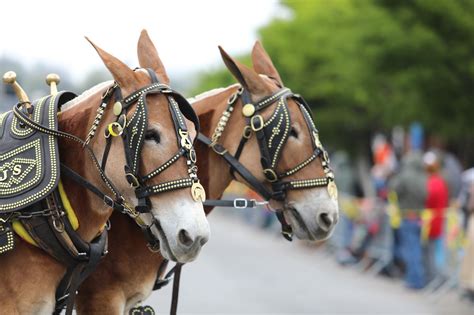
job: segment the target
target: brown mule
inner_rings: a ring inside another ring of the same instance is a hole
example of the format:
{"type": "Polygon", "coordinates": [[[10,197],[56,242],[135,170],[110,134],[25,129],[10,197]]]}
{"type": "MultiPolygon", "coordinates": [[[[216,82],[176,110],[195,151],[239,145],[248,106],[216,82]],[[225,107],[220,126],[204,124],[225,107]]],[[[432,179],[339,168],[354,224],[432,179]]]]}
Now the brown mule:
{"type": "MultiPolygon", "coordinates": [[[[0,255],[0,288],[1,314],[52,314],[55,304],[55,292],[61,279],[65,273],[66,267],[40,249],[29,244],[15,236],[15,249],[0,255]]],[[[135,214],[142,224],[151,226],[151,234],[168,245],[164,256],[185,261],[194,258],[209,236],[209,228],[204,213],[202,203],[194,200],[190,188],[168,191],[160,195],[146,195],[151,205],[150,213],[135,214]],[[161,222],[159,229],[153,222],[161,222]]],[[[59,130],[84,139],[90,135],[91,127],[97,120],[97,109],[101,105],[103,97],[113,87],[124,96],[151,85],[153,75],[159,77],[162,83],[169,83],[166,73],[153,47],[142,45],[147,34],[143,31],[138,50],[139,59],[150,71],[134,71],[116,58],[92,44],[115,80],[115,85],[112,81],[100,84],[65,105],[59,116],[59,130]]],[[[137,161],[141,161],[140,176],[154,171],[156,167],[164,164],[179,149],[178,145],[184,138],[175,132],[175,123],[171,113],[169,98],[161,93],[146,96],[148,111],[148,122],[141,154],[137,156],[137,161]]],[[[86,241],[91,241],[104,227],[112,212],[111,208],[90,191],[79,185],[68,177],[62,176],[62,183],[79,222],[78,234],[86,241]]],[[[96,167],[80,144],[60,138],[59,147],[61,162],[69,167],[102,191],[109,193],[109,188],[100,177],[96,167]]],[[[132,212],[137,200],[135,193],[123,171],[126,161],[123,142],[119,140],[111,141],[105,172],[125,201],[128,211],[132,212]]],[[[109,100],[89,145],[97,157],[102,157],[107,140],[102,135],[119,132],[111,123],[117,119],[112,108],[116,96],[112,96],[109,100]]],[[[150,178],[148,182],[158,187],[163,182],[176,180],[177,177],[188,178],[191,172],[184,158],[178,158],[176,162],[169,165],[168,170],[156,177],[150,178]]],[[[132,115],[138,106],[136,100],[130,103],[131,111],[126,114],[127,121],[133,121],[132,115]]],[[[190,137],[195,137],[195,131],[188,119],[179,123],[188,125],[190,137]]],[[[131,269],[135,268],[136,260],[133,266],[125,266],[131,269]]]]}
{"type": "MultiPolygon", "coordinates": [[[[110,232],[110,252],[96,272],[82,285],[77,301],[78,314],[125,314],[137,303],[142,301],[150,294],[163,258],[147,250],[143,237],[138,229],[128,220],[118,214],[113,214],[111,220],[115,229],[110,232]],[[134,268],[136,261],[140,262],[139,267],[134,268]]],[[[323,239],[329,236],[338,219],[338,208],[336,198],[328,192],[327,186],[288,191],[285,201],[271,201],[273,207],[284,209],[283,214],[298,238],[314,240],[323,239]],[[322,215],[327,217],[325,221],[318,220],[322,215]]],[[[254,70],[250,69],[234,60],[221,50],[225,63],[243,87],[249,91],[253,102],[280,90],[283,85],[279,75],[269,57],[258,41],[252,51],[254,70]]],[[[281,156],[276,169],[280,172],[299,165],[313,153],[315,139],[309,130],[299,105],[294,100],[288,99],[288,106],[291,117],[291,133],[281,152],[281,156]]],[[[196,147],[199,163],[198,174],[210,199],[219,199],[232,180],[228,164],[205,143],[197,142],[196,147]]],[[[193,105],[199,117],[203,134],[210,139],[228,106],[228,100],[237,96],[240,86],[234,85],[227,88],[209,92],[197,97],[193,105]]],[[[241,114],[244,106],[240,97],[235,100],[233,114],[228,118],[219,138],[219,144],[232,153],[236,153],[246,122],[245,117],[241,114]]],[[[248,140],[239,160],[266,188],[272,186],[266,181],[260,162],[260,152],[255,135],[248,140]]],[[[318,156],[313,163],[309,163],[289,177],[293,180],[303,180],[317,176],[325,179],[327,167],[323,166],[325,158],[318,156]]],[[[262,113],[264,119],[268,120],[277,107],[276,103],[266,108],[262,113]]],[[[247,184],[241,176],[236,175],[237,180],[247,184]]],[[[208,213],[213,207],[206,207],[208,213]]]]}

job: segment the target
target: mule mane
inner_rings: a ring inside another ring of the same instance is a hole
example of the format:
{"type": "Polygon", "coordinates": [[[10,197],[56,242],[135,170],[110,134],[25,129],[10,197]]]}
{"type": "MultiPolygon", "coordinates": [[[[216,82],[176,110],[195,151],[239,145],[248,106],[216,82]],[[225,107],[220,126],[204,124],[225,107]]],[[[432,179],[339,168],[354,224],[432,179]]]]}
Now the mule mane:
{"type": "Polygon", "coordinates": [[[239,86],[237,83],[230,86],[224,88],[224,87],[217,88],[209,91],[206,91],[193,97],[187,98],[187,101],[191,104],[192,104],[200,100],[216,95],[226,90],[239,86]]]}
{"type": "Polygon", "coordinates": [[[82,101],[86,98],[92,95],[98,91],[105,88],[107,86],[108,86],[112,85],[113,81],[114,80],[110,80],[98,84],[83,92],[82,94],[68,102],[63,105],[62,108],[63,111],[69,109],[73,107],[82,101]]]}

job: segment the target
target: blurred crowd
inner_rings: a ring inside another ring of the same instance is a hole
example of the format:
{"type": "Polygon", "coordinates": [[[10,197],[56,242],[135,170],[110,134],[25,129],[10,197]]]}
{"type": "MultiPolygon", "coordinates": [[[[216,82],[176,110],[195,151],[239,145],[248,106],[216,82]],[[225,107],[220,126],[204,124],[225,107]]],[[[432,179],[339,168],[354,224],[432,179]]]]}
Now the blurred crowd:
{"type": "MultiPolygon", "coordinates": [[[[429,141],[435,145],[425,144],[423,130],[419,124],[413,124],[408,132],[395,127],[390,137],[379,133],[371,140],[371,158],[358,158],[344,151],[336,151],[331,154],[331,166],[335,173],[339,192],[340,218],[333,235],[323,244],[341,265],[353,266],[369,274],[377,274],[402,280],[408,289],[419,290],[438,296],[458,288],[462,299],[474,304],[474,166],[464,168],[456,156],[434,141],[429,141]]],[[[279,232],[281,228],[271,211],[250,209],[242,212],[246,221],[253,225],[279,232]]],[[[233,185],[227,192],[235,196],[245,196],[251,199],[260,199],[257,194],[242,185],[233,185]]]]}
{"type": "Polygon", "coordinates": [[[336,257],[339,264],[348,265],[355,264],[366,270],[392,277],[402,277],[407,288],[415,290],[423,289],[433,293],[447,291],[453,288],[461,288],[463,298],[474,303],[474,168],[464,169],[455,155],[439,147],[426,147],[421,127],[415,124],[406,136],[393,132],[390,142],[383,134],[376,135],[372,142],[372,159],[368,167],[352,161],[345,152],[334,152],[330,165],[335,169],[336,179],[340,193],[341,219],[334,236],[330,241],[336,250],[336,257]]]}

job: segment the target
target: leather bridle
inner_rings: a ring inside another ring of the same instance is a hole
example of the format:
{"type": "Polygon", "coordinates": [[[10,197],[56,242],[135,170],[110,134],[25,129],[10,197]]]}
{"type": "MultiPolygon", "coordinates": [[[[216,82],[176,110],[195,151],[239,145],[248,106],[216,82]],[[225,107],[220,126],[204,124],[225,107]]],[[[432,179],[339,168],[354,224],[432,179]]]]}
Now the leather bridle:
{"type": "MultiPolygon", "coordinates": [[[[304,189],[327,186],[330,197],[337,198],[337,189],[334,182],[334,175],[329,166],[329,156],[319,140],[319,134],[311,115],[311,111],[308,104],[300,95],[292,93],[289,88],[282,88],[271,95],[263,98],[256,102],[252,102],[250,92],[241,87],[228,100],[227,108],[223,113],[210,139],[203,134],[199,133],[198,140],[212,148],[214,152],[223,157],[230,167],[230,171],[233,177],[236,172],[257,192],[267,201],[271,199],[282,202],[286,206],[287,190],[304,189]],[[301,163],[290,169],[281,173],[276,170],[283,148],[289,137],[291,129],[291,118],[288,106],[288,99],[293,99],[298,105],[302,113],[312,138],[313,153],[301,163]],[[241,97],[243,104],[242,113],[246,121],[241,140],[236,151],[235,155],[230,154],[219,142],[227,123],[235,108],[236,102],[241,97]],[[254,133],[256,137],[260,153],[260,159],[266,181],[271,185],[269,189],[252,174],[239,160],[246,143],[254,133]],[[325,176],[301,180],[284,180],[299,171],[320,157],[325,176]],[[266,122],[263,118],[261,111],[277,102],[274,112],[266,122]]],[[[292,229],[283,216],[283,209],[279,209],[275,212],[282,226],[282,234],[287,240],[292,240],[292,229]]],[[[212,206],[224,206],[226,201],[213,200],[207,200],[203,205],[212,206]]]]}
{"type": "Polygon", "coordinates": [[[115,95],[115,101],[113,110],[117,120],[109,124],[105,132],[106,141],[101,168],[105,170],[111,144],[114,137],[121,137],[123,141],[126,163],[124,167],[126,179],[135,192],[138,203],[134,208],[128,205],[123,208],[123,212],[131,216],[144,232],[149,248],[153,251],[159,251],[159,240],[151,232],[151,228],[155,223],[160,230],[160,223],[154,218],[152,225],[146,225],[140,218],[140,214],[151,212],[152,204],[149,196],[179,189],[191,188],[191,194],[195,201],[204,201],[205,197],[204,189],[201,185],[197,176],[196,155],[185,120],[185,117],[194,123],[196,132],[199,132],[199,120],[191,106],[185,98],[165,84],[159,82],[153,70],[146,69],[152,80],[151,84],[123,97],[120,88],[115,84],[107,90],[102,98],[103,102],[99,109],[98,117],[92,126],[97,126],[101,118],[101,109],[102,105],[106,106],[112,96],[115,95]],[[148,111],[147,96],[161,94],[166,96],[173,121],[179,149],[171,158],[151,172],[143,176],[140,173],[140,159],[148,124],[148,111]],[[186,164],[188,168],[188,177],[165,182],[155,185],[146,184],[152,179],[183,157],[186,159],[186,164]],[[134,103],[137,104],[134,112],[128,121],[127,114],[134,103]]]}

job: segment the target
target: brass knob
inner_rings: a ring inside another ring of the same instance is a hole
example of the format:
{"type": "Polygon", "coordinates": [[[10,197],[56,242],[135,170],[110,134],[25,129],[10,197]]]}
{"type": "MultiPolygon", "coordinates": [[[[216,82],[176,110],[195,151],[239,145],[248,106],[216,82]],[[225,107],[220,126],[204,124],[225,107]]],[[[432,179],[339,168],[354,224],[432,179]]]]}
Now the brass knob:
{"type": "Polygon", "coordinates": [[[12,84],[16,82],[16,73],[13,71],[7,71],[3,76],[3,82],[6,84],[12,84]]]}
{"type": "Polygon", "coordinates": [[[247,117],[251,117],[255,112],[255,106],[252,104],[246,104],[245,106],[244,104],[242,111],[244,116],[247,117]]]}
{"type": "Polygon", "coordinates": [[[30,103],[29,99],[26,93],[19,84],[16,80],[17,75],[16,74],[16,73],[12,71],[7,71],[3,76],[3,82],[6,84],[10,84],[12,87],[20,102],[26,103],[28,108],[32,105],[28,104],[30,103]]]}
{"type": "Polygon", "coordinates": [[[60,82],[60,78],[58,74],[52,73],[51,73],[46,76],[46,82],[50,87],[50,94],[53,95],[57,94],[58,92],[58,91],[57,87],[60,82]]]}

